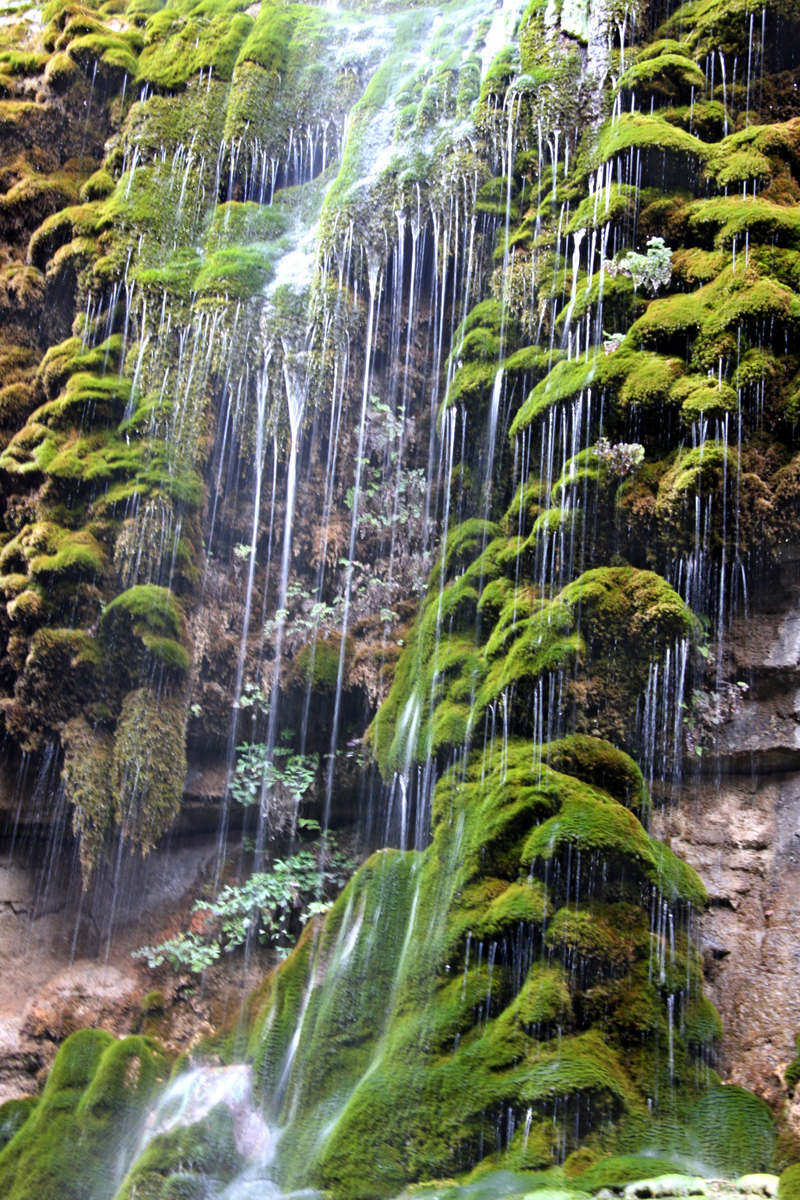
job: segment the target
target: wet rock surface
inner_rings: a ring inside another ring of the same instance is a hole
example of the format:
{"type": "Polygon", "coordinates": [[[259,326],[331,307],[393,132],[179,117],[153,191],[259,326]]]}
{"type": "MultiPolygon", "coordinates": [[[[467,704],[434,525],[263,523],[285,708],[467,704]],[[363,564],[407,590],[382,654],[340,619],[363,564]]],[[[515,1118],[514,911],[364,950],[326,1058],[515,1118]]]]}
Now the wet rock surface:
{"type": "MultiPolygon", "coordinates": [[[[709,992],[723,1017],[724,1034],[717,1048],[717,1063],[725,1079],[754,1090],[779,1110],[788,1101],[783,1072],[795,1055],[795,1036],[800,1026],[800,768],[797,749],[800,727],[797,698],[800,687],[800,597],[793,568],[770,596],[758,597],[756,611],[734,627],[727,675],[747,680],[751,686],[738,715],[722,729],[700,770],[684,779],[675,803],[655,810],[652,830],[698,870],[709,894],[709,907],[699,921],[709,992]]],[[[797,1114],[791,1100],[786,1111],[793,1128],[800,1133],[797,1114]]]]}

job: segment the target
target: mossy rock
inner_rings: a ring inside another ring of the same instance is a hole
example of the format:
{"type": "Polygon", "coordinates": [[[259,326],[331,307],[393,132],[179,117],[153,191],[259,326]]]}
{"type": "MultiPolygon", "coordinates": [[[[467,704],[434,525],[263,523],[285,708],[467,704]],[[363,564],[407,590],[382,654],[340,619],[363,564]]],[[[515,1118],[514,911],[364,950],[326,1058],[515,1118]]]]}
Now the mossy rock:
{"type": "Polygon", "coordinates": [[[148,584],[133,587],[118,595],[105,609],[101,618],[99,635],[110,660],[117,661],[126,678],[133,682],[137,679],[144,663],[148,660],[158,663],[169,673],[181,678],[190,668],[185,619],[179,603],[168,589],[148,584]]]}
{"type": "MultiPolygon", "coordinates": [[[[337,686],[341,656],[341,637],[334,633],[324,637],[319,635],[303,647],[296,659],[295,670],[300,680],[313,691],[333,691],[337,686]]],[[[352,636],[348,636],[343,661],[343,670],[346,671],[355,651],[355,643],[352,636]]]]}
{"type": "Polygon", "coordinates": [[[10,1200],[31,1200],[35,1197],[58,1197],[68,1200],[86,1200],[87,1195],[100,1194],[118,1163],[119,1146],[133,1133],[168,1074],[168,1061],[151,1041],[137,1036],[119,1041],[102,1029],[84,1029],[70,1036],[60,1047],[39,1103],[0,1153],[0,1192],[10,1200]]]}
{"type": "Polygon", "coordinates": [[[219,1104],[202,1120],[186,1127],[179,1126],[170,1132],[156,1134],[126,1176],[115,1196],[115,1200],[134,1200],[144,1197],[148,1200],[193,1200],[207,1194],[209,1188],[222,1188],[238,1174],[244,1164],[236,1145],[233,1117],[225,1104],[219,1104]]]}
{"type": "Polygon", "coordinates": [[[778,1193],[778,1200],[800,1200],[800,1163],[787,1168],[780,1174],[778,1193]]]}

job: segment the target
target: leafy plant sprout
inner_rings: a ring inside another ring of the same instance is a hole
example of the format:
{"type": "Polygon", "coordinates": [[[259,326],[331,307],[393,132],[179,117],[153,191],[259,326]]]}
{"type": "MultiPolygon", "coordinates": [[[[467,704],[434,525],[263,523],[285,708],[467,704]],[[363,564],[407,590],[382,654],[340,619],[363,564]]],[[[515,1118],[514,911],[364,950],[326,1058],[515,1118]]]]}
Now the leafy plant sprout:
{"type": "Polygon", "coordinates": [[[133,953],[133,957],[146,959],[148,966],[153,970],[166,962],[174,969],[200,973],[218,959],[223,950],[230,952],[245,944],[249,937],[256,937],[261,945],[272,945],[283,960],[295,943],[299,931],[311,917],[327,911],[354,871],[357,864],[340,849],[334,833],[320,834],[319,822],[309,818],[300,818],[297,823],[302,832],[320,835],[312,842],[303,844],[295,854],[275,860],[268,870],[255,872],[242,884],[225,886],[214,900],[197,899],[192,912],[202,914],[208,933],[188,931],[154,946],[144,946],[133,953]]]}
{"type": "Polygon", "coordinates": [[[632,251],[618,262],[606,261],[605,268],[610,275],[624,274],[631,278],[636,289],[642,286],[654,297],[661,288],[668,286],[672,275],[671,259],[672,255],[671,249],[665,246],[663,237],[651,237],[647,243],[647,253],[643,255],[632,251]]]}

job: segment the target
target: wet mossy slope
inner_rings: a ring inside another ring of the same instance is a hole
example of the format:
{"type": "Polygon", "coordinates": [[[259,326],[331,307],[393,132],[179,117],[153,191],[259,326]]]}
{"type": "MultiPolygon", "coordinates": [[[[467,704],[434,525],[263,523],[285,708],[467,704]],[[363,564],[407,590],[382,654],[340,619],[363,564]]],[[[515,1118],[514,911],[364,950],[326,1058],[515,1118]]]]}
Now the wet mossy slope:
{"type": "MultiPolygon", "coordinates": [[[[531,4],[506,23],[472,7],[446,6],[445,21],[421,8],[143,0],[50,0],[42,19],[3,27],[0,412],[2,703],[6,729],[27,752],[58,743],[86,880],[117,835],[148,851],[180,811],[189,704],[202,676],[200,614],[216,485],[215,427],[236,446],[233,493],[271,441],[283,470],[297,438],[291,379],[304,364],[302,434],[318,439],[346,385],[350,423],[393,348],[375,313],[400,250],[430,236],[422,283],[431,350],[423,392],[442,447],[430,517],[439,532],[436,558],[366,742],[387,785],[431,820],[428,847],[376,852],[250,1001],[245,1021],[216,1047],[251,1062],[258,1099],[272,1125],[287,1126],[274,1169],[286,1190],[315,1185],[339,1200],[393,1197],[407,1185],[494,1167],[545,1173],[587,1191],[637,1176],[643,1151],[696,1159],[728,1174],[772,1166],[773,1116],[750,1092],[718,1085],[712,1058],[722,1025],[704,992],[695,918],[708,900],[700,877],[647,831],[652,791],[682,769],[684,695],[724,684],[713,644],[742,588],[800,535],[800,110],[793,92],[799,13],[785,0],[751,14],[735,0],[693,0],[675,9],[531,4]],[[95,115],[76,133],[68,108],[95,115]]],[[[240,1167],[223,1117],[204,1152],[203,1130],[154,1140],[128,1176],[108,1156],[167,1076],[161,1052],[147,1042],[85,1030],[64,1043],[42,1096],[0,1151],[0,1192],[11,1197],[172,1196],[226,1183],[240,1167]],[[188,1191],[172,1175],[185,1158],[188,1191]]],[[[313,629],[295,667],[317,693],[334,692],[345,662],[358,661],[358,630],[340,629],[319,661],[313,629]]],[[[435,470],[435,428],[414,465],[435,470]]]]}

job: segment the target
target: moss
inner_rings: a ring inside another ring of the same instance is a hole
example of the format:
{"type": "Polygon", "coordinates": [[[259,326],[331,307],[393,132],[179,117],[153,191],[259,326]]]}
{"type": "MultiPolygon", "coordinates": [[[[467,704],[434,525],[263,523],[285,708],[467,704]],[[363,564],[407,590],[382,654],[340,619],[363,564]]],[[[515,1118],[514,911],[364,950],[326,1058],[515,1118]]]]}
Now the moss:
{"type": "Polygon", "coordinates": [[[632,352],[622,349],[613,354],[613,361],[604,372],[604,378],[616,382],[615,377],[620,378],[618,400],[621,406],[653,408],[675,399],[675,383],[683,375],[684,365],[680,359],[647,352],[632,352]]]}
{"type": "Polygon", "coordinates": [[[236,246],[222,249],[212,254],[195,279],[194,287],[200,294],[221,295],[245,299],[261,294],[274,275],[270,252],[265,248],[236,246]]]}
{"type": "Polygon", "coordinates": [[[736,412],[738,403],[737,394],[730,385],[706,376],[688,376],[678,380],[671,388],[671,398],[680,404],[682,419],[687,426],[706,416],[710,418],[723,416],[727,413],[736,412]]]}
{"type": "Polygon", "coordinates": [[[114,804],[111,786],[113,739],[109,734],[93,729],[83,716],[76,716],[66,723],[61,734],[61,741],[64,748],[64,765],[62,775],[66,798],[73,806],[73,827],[80,840],[80,854],[84,888],[86,888],[106,846],[111,831],[114,804]]]}
{"type": "Polygon", "coordinates": [[[509,435],[512,439],[527,428],[550,408],[567,400],[572,399],[592,384],[597,366],[597,359],[595,354],[590,356],[589,360],[582,359],[558,362],[546,377],[535,386],[516,415],[510,427],[509,435]]]}
{"type": "Polygon", "coordinates": [[[498,177],[485,182],[478,192],[475,204],[475,212],[504,219],[508,216],[513,221],[519,220],[520,214],[518,206],[514,200],[516,188],[512,180],[510,187],[510,198],[509,194],[509,178],[498,177]]]}
{"type": "Polygon", "coordinates": [[[116,185],[111,175],[105,169],[101,168],[93,173],[80,189],[80,198],[82,202],[90,202],[103,200],[113,192],[116,185]]]}
{"type": "Polygon", "coordinates": [[[613,184],[610,188],[599,190],[581,201],[571,219],[567,228],[568,234],[583,229],[593,230],[609,221],[622,221],[632,212],[636,199],[636,189],[628,185],[613,184]]]}
{"type": "Polygon", "coordinates": [[[606,791],[627,807],[636,810],[643,810],[649,807],[650,799],[640,770],[631,757],[602,739],[577,735],[547,743],[545,752],[547,764],[554,770],[574,776],[606,791]]]}
{"type": "Polygon", "coordinates": [[[708,147],[695,136],[666,122],[658,116],[650,116],[640,113],[622,113],[614,122],[603,125],[598,142],[597,161],[602,164],[618,154],[631,149],[652,149],[690,156],[702,163],[708,155],[708,147]]]}
{"type": "Polygon", "coordinates": [[[68,51],[70,58],[85,66],[98,63],[101,73],[120,82],[125,76],[134,77],[137,73],[137,59],[128,41],[108,32],[104,31],[90,33],[84,36],[75,38],[69,42],[68,51]]]}
{"type": "Polygon", "coordinates": [[[0,1105],[0,1152],[22,1127],[37,1105],[36,1097],[29,1096],[21,1098],[9,1100],[0,1105]]]}
{"type": "Polygon", "coordinates": [[[468,362],[458,368],[451,381],[443,407],[461,403],[472,405],[491,390],[500,365],[496,362],[468,362]]]}
{"type": "Polygon", "coordinates": [[[231,202],[219,205],[214,209],[206,240],[209,250],[228,245],[240,245],[248,243],[273,241],[287,232],[290,219],[278,204],[267,206],[251,202],[231,202]]]}
{"type": "Polygon", "coordinates": [[[36,406],[35,390],[31,384],[21,383],[12,383],[0,389],[0,427],[15,429],[22,425],[36,406]]]}
{"type": "Polygon", "coordinates": [[[238,1172],[243,1164],[236,1146],[233,1117],[224,1104],[218,1104],[203,1120],[185,1127],[180,1126],[169,1133],[156,1134],[132,1168],[116,1193],[115,1200],[178,1200],[202,1195],[210,1184],[214,1189],[223,1188],[238,1172]]]}
{"type": "Polygon", "coordinates": [[[38,1105],[0,1154],[0,1191],[9,1200],[31,1200],[35,1197],[58,1196],[68,1200],[85,1200],[86,1196],[103,1188],[117,1165],[119,1148],[137,1127],[161,1083],[166,1080],[168,1061],[146,1038],[132,1037],[118,1042],[110,1033],[99,1029],[85,1029],[70,1036],[61,1044],[38,1105]]]}
{"type": "Polygon", "coordinates": [[[33,582],[54,589],[60,584],[74,584],[85,578],[94,581],[104,575],[105,559],[102,548],[89,530],[69,531],[48,521],[23,526],[21,532],[7,542],[0,554],[0,573],[24,571],[33,582]]]}
{"type": "Polygon", "coordinates": [[[168,589],[146,584],[132,587],[118,595],[105,609],[102,615],[99,636],[111,660],[118,663],[123,676],[133,684],[150,661],[159,663],[170,672],[184,673],[189,667],[185,621],[180,605],[168,589]]]}
{"type": "Polygon", "coordinates": [[[632,1156],[610,1156],[603,1159],[587,1171],[574,1177],[573,1182],[587,1191],[595,1192],[601,1188],[620,1190],[629,1183],[663,1174],[681,1175],[683,1169],[677,1162],[663,1157],[630,1155],[632,1156]]]}
{"type": "Polygon", "coordinates": [[[644,96],[654,95],[671,99],[682,94],[688,101],[692,88],[704,91],[706,84],[705,75],[682,47],[679,51],[670,47],[655,55],[648,54],[626,70],[618,85],[619,90],[633,91],[644,96]]]}
{"type": "Polygon", "coordinates": [[[146,686],[128,693],[124,698],[115,736],[112,769],[112,788],[115,799],[115,817],[123,838],[141,846],[143,852],[151,849],[172,823],[179,811],[187,765],[184,746],[185,702],[180,696],[159,694],[156,689],[146,686]]]}
{"type": "Polygon", "coordinates": [[[734,1177],[749,1171],[768,1171],[771,1165],[776,1135],[774,1114],[764,1101],[745,1089],[734,1085],[712,1087],[695,1105],[693,1131],[702,1150],[704,1160],[714,1169],[734,1177]]]}
{"type": "Polygon", "coordinates": [[[108,227],[109,223],[104,216],[104,205],[97,201],[76,206],[63,208],[46,219],[32,234],[28,246],[28,257],[37,268],[44,270],[48,262],[59,249],[77,237],[94,237],[102,231],[102,226],[108,227]]]}
{"type": "MultiPolygon", "coordinates": [[[[422,855],[378,853],[357,874],[319,929],[307,931],[295,952],[260,991],[250,1044],[258,1085],[276,1122],[291,1108],[294,1136],[278,1159],[283,1187],[312,1182],[342,1196],[389,1196],[410,1180],[451,1176],[480,1154],[482,1115],[511,1108],[519,1114],[519,1133],[504,1151],[506,1164],[546,1167],[554,1163],[545,1113],[580,1096],[581,1111],[605,1116],[607,1130],[626,1115],[647,1122],[647,1109],[623,1050],[640,1043],[644,1031],[665,1034],[666,988],[683,987],[688,974],[695,998],[701,975],[698,958],[682,939],[663,994],[647,981],[651,941],[649,911],[640,907],[642,876],[674,900],[703,903],[700,881],[646,834],[631,812],[598,788],[546,766],[532,759],[528,740],[515,740],[473,756],[439,780],[433,805],[433,845],[422,855]],[[622,854],[626,870],[608,872],[605,899],[585,879],[578,900],[558,911],[558,870],[530,875],[526,848],[540,832],[560,864],[575,862],[575,844],[548,837],[554,820],[588,819],[602,809],[596,844],[609,859],[622,854]],[[486,947],[526,936],[545,939],[550,953],[517,978],[498,953],[491,979],[492,1008],[487,1012],[486,947]],[[611,963],[618,981],[612,998],[588,963],[611,963]],[[299,1028],[289,1078],[279,1087],[286,1049],[299,1028]],[[523,1147],[522,1126],[528,1107],[533,1118],[523,1147]],[[376,911],[381,913],[381,939],[372,937],[376,911]],[[578,972],[567,965],[577,953],[583,965],[578,972]],[[345,998],[355,991],[360,998],[356,1009],[345,998]],[[311,977],[321,982],[306,993],[311,977]]],[[[640,782],[632,763],[607,746],[597,756],[581,741],[553,747],[553,756],[583,764],[586,772],[596,773],[605,758],[605,773],[627,798],[640,782]]]]}
{"type": "Polygon", "coordinates": [[[142,998],[141,1007],[142,1013],[146,1015],[163,1013],[165,1005],[164,997],[162,992],[157,990],[151,990],[142,998]]]}
{"type": "Polygon", "coordinates": [[[800,1195],[800,1163],[786,1168],[781,1174],[779,1183],[778,1194],[778,1200],[797,1200],[800,1195]]]}
{"type": "Polygon", "coordinates": [[[722,1022],[718,1012],[712,1003],[705,997],[701,997],[686,1022],[684,1036],[689,1044],[697,1046],[709,1046],[722,1037],[723,1031],[722,1022]]]}
{"type": "Polygon", "coordinates": [[[47,217],[78,200],[77,188],[73,179],[62,173],[43,176],[31,173],[12,186],[0,199],[0,232],[6,241],[14,241],[26,234],[47,217]]]}
{"type": "Polygon", "coordinates": [[[200,10],[180,20],[174,9],[162,9],[150,17],[145,28],[146,46],[139,58],[138,71],[141,78],[155,86],[167,89],[179,88],[202,70],[211,69],[217,78],[231,80],[236,61],[254,25],[253,18],[242,12],[219,12],[208,19],[200,10]]]}
{"type": "MultiPolygon", "coordinates": [[[[296,660],[295,669],[298,676],[306,686],[310,686],[312,691],[327,691],[334,690],[337,684],[341,651],[341,637],[331,633],[327,638],[318,636],[302,648],[296,660]]],[[[348,637],[345,652],[345,672],[348,661],[352,659],[355,647],[352,637],[348,637]]]]}
{"type": "Polygon", "coordinates": [[[102,376],[83,371],[78,371],[69,377],[61,395],[38,410],[37,419],[40,423],[56,430],[64,430],[96,422],[99,426],[114,424],[120,419],[130,398],[131,381],[114,375],[102,376]]]}
{"type": "Polygon", "coordinates": [[[582,793],[565,799],[560,812],[537,828],[528,838],[522,852],[522,861],[535,867],[538,862],[545,863],[554,856],[562,856],[568,847],[588,853],[602,849],[607,857],[625,859],[641,876],[657,886],[672,901],[680,899],[699,908],[704,906],[707,899],[704,888],[695,872],[670,852],[667,847],[651,840],[630,812],[599,794],[582,793]]]}
{"type": "Polygon", "coordinates": [[[27,382],[33,374],[38,363],[40,356],[36,351],[25,347],[11,347],[0,349],[0,379],[4,386],[27,382]]]}

